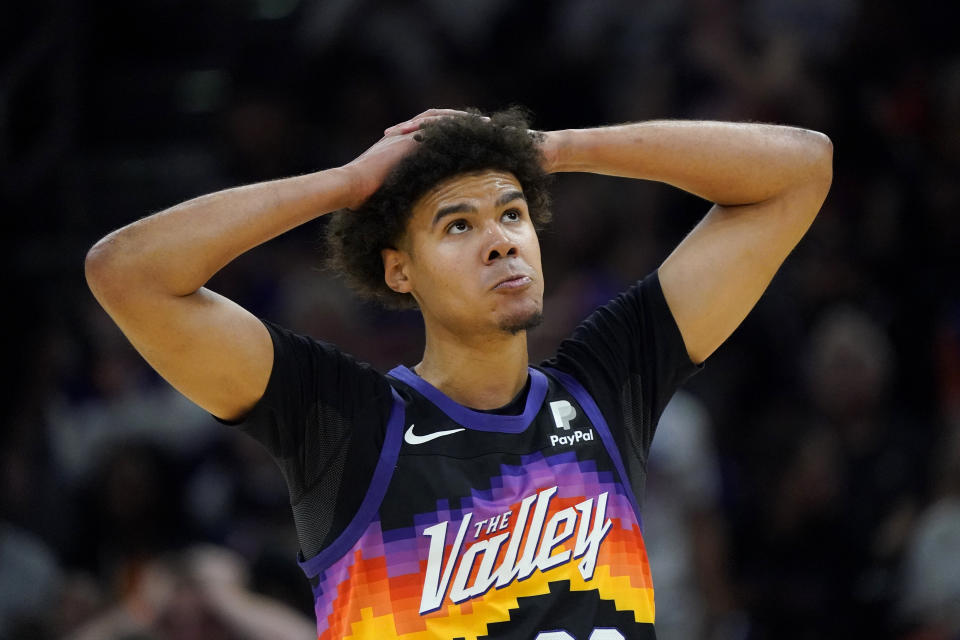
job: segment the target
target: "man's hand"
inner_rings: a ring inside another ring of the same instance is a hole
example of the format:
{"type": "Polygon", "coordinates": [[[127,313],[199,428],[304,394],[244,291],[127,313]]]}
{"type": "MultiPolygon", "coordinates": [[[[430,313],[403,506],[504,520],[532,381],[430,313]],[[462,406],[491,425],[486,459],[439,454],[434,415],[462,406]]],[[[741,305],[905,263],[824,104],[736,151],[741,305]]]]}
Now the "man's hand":
{"type": "Polygon", "coordinates": [[[343,167],[349,172],[355,194],[349,209],[357,209],[380,187],[393,167],[416,147],[419,129],[426,123],[447,117],[471,115],[466,112],[452,109],[429,109],[408,120],[386,128],[382,138],[354,160],[343,167]]]}
{"type": "MultiPolygon", "coordinates": [[[[474,115],[464,111],[451,109],[429,109],[408,120],[389,127],[384,131],[384,137],[353,161],[343,167],[349,170],[356,186],[356,203],[349,208],[356,209],[379,188],[393,166],[415,147],[418,132],[426,123],[452,116],[467,116],[474,115]]],[[[542,165],[547,174],[562,170],[560,163],[560,154],[564,132],[560,131],[543,132],[531,130],[530,134],[538,138],[537,143],[543,157],[542,165]]],[[[485,116],[475,116],[485,120],[490,120],[485,116]]]]}
{"type": "MultiPolygon", "coordinates": [[[[384,132],[385,136],[406,134],[419,130],[424,123],[452,116],[467,116],[472,115],[465,111],[450,109],[429,109],[410,119],[387,128],[384,132]]],[[[484,116],[478,116],[485,120],[490,120],[484,116]]]]}
{"type": "Polygon", "coordinates": [[[539,132],[540,138],[538,143],[542,158],[541,166],[547,174],[562,171],[560,158],[563,142],[563,131],[546,131],[544,132],[539,132]]]}
{"type": "Polygon", "coordinates": [[[387,134],[358,157],[343,167],[350,179],[352,195],[348,208],[354,210],[360,207],[382,184],[389,173],[397,163],[414,149],[417,143],[414,132],[387,134]]]}

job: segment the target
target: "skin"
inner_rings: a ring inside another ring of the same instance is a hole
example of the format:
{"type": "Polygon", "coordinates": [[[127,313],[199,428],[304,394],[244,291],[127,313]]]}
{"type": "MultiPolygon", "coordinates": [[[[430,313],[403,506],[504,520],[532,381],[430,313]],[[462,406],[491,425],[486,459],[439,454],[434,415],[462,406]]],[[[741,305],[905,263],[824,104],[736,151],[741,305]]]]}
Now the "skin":
{"type": "MultiPolygon", "coordinates": [[[[416,146],[415,133],[424,123],[460,112],[434,108],[386,130],[383,138],[349,164],[311,174],[229,189],[190,200],[116,230],[94,245],[86,257],[86,278],[93,294],[144,358],[170,383],[198,405],[224,419],[235,420],[246,414],[264,394],[273,364],[273,345],[265,326],[244,308],[204,287],[208,279],[241,253],[313,218],[343,207],[355,209],[377,189],[391,168],[416,146]]],[[[693,363],[703,362],[737,328],[816,217],[832,181],[832,144],[822,133],[773,125],[693,121],[655,121],[591,129],[545,132],[541,146],[545,171],[578,171],[664,182],[715,203],[711,209],[657,270],[665,298],[693,363]]],[[[407,245],[385,255],[385,282],[397,291],[409,291],[423,306],[428,345],[417,371],[429,382],[459,403],[481,409],[506,405],[521,389],[527,377],[526,334],[503,330],[541,304],[543,282],[536,236],[505,221],[496,202],[513,177],[486,173],[458,177],[439,185],[417,202],[407,245]],[[439,208],[467,201],[477,209],[465,219],[464,238],[435,234],[426,223],[439,208]],[[530,286],[507,292],[486,289],[511,271],[503,265],[529,268],[530,286]]]]}
{"type": "Polygon", "coordinates": [[[407,249],[383,249],[386,283],[395,291],[412,294],[423,315],[426,332],[426,346],[423,359],[413,370],[453,396],[461,398],[475,408],[488,409],[503,405],[502,398],[517,393],[527,380],[527,331],[516,328],[527,326],[542,313],[544,287],[539,242],[517,179],[506,172],[492,171],[455,177],[436,186],[415,203],[403,244],[407,249]],[[467,209],[436,218],[438,212],[458,207],[467,209]],[[497,368],[502,375],[490,376],[486,371],[497,368]],[[450,376],[451,371],[465,371],[468,375],[450,376]]]}

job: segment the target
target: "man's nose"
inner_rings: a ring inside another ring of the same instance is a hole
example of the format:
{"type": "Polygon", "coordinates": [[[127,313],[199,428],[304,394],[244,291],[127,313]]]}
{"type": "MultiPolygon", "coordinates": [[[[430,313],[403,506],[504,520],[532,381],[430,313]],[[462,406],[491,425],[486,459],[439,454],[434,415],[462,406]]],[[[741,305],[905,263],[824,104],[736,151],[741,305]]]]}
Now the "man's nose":
{"type": "Polygon", "coordinates": [[[499,258],[517,255],[518,251],[516,244],[499,225],[494,225],[488,232],[490,236],[485,250],[486,256],[486,262],[491,263],[499,258]]]}

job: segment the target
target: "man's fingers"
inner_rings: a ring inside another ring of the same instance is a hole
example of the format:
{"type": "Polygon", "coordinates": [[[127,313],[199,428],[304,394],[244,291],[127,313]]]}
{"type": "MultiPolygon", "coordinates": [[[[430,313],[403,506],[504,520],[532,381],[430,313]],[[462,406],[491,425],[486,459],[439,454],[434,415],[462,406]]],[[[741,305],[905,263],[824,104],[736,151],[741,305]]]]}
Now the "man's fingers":
{"type": "Polygon", "coordinates": [[[429,109],[408,120],[385,129],[384,135],[401,135],[419,129],[424,123],[446,117],[460,115],[468,115],[468,112],[452,109],[429,109]]]}
{"type": "Polygon", "coordinates": [[[427,119],[419,119],[405,122],[390,128],[386,132],[387,135],[403,135],[419,129],[421,125],[427,119]]]}
{"type": "Polygon", "coordinates": [[[436,116],[467,115],[467,112],[460,110],[440,108],[431,108],[412,118],[413,121],[421,118],[436,116]]]}
{"type": "Polygon", "coordinates": [[[430,116],[426,116],[422,114],[412,119],[393,126],[385,130],[385,135],[401,135],[418,129],[426,122],[457,114],[460,112],[454,112],[447,114],[436,115],[430,116]]]}

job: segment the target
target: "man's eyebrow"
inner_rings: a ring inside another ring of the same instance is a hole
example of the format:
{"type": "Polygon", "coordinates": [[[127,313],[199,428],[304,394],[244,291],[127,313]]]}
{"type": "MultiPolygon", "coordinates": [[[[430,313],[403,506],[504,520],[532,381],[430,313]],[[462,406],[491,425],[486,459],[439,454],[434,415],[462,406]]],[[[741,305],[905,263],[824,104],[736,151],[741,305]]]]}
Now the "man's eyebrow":
{"type": "Polygon", "coordinates": [[[445,216],[458,213],[471,212],[475,213],[477,208],[467,203],[457,203],[445,206],[439,209],[435,215],[431,224],[431,229],[437,224],[439,220],[445,216]]]}
{"type": "MultiPolygon", "coordinates": [[[[477,213],[477,208],[470,204],[466,203],[455,203],[440,208],[436,213],[431,224],[431,228],[435,227],[438,222],[444,217],[450,215],[460,213],[477,213]]],[[[519,199],[525,200],[525,196],[521,191],[515,190],[511,190],[501,195],[495,202],[496,207],[502,206],[514,200],[519,199]]]]}
{"type": "Polygon", "coordinates": [[[521,199],[525,201],[525,195],[520,191],[516,190],[512,190],[505,193],[500,196],[496,201],[495,206],[502,206],[516,199],[521,199]]]}

